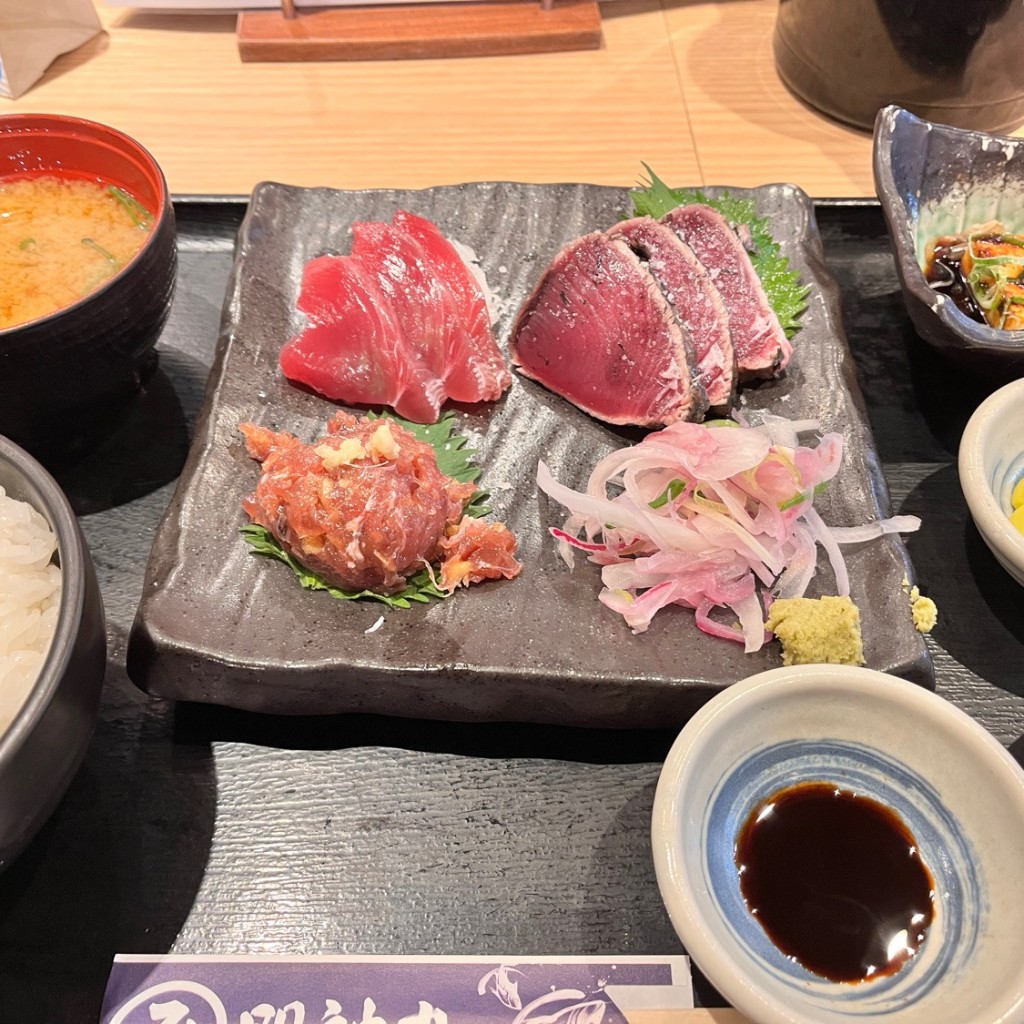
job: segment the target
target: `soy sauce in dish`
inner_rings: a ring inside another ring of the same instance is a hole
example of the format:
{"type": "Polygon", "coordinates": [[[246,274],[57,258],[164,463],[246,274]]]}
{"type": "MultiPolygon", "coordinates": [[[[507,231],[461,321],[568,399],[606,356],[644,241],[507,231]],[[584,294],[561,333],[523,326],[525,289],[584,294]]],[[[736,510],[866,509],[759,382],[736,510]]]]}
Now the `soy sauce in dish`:
{"type": "Polygon", "coordinates": [[[861,982],[894,974],[918,952],[933,919],[934,882],[909,829],[892,810],[875,801],[824,782],[807,782],[780,790],[755,807],[740,830],[735,853],[741,889],[746,904],[777,948],[812,972],[835,982],[861,982]]]}
{"type": "Polygon", "coordinates": [[[973,292],[962,267],[964,245],[963,241],[951,240],[944,244],[940,238],[930,252],[925,268],[926,279],[934,290],[947,294],[966,316],[975,321],[983,324],[987,322],[984,313],[973,292]]]}

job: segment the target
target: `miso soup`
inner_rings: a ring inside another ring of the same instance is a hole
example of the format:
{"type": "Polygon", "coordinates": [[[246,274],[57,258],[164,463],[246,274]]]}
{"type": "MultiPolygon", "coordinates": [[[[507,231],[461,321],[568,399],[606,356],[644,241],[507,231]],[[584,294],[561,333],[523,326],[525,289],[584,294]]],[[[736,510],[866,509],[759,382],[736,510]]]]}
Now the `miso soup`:
{"type": "Polygon", "coordinates": [[[128,192],[110,183],[45,174],[0,179],[0,330],[33,320],[68,306],[93,291],[124,267],[141,249],[153,227],[154,216],[128,192]]]}

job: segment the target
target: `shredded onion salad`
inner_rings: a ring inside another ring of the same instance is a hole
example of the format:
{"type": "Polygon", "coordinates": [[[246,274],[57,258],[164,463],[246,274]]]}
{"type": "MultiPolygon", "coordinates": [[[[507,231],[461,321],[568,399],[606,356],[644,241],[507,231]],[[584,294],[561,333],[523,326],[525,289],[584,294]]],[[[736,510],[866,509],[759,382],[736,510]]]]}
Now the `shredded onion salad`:
{"type": "Polygon", "coordinates": [[[836,475],[842,458],[843,438],[839,433],[823,433],[815,448],[799,445],[798,434],[820,430],[817,420],[794,421],[766,414],[758,426],[741,426],[728,419],[702,424],[678,422],[645,437],[639,444],[608,455],[595,466],[584,494],[558,483],[542,461],[537,468],[537,486],[572,513],[562,528],[551,528],[563,558],[572,567],[574,549],[586,552],[589,560],[602,566],[601,602],[624,617],[634,633],[644,632],[659,609],[674,603],[695,609],[698,628],[711,635],[743,643],[748,654],[765,643],[765,612],[775,598],[803,597],[815,571],[819,542],[831,560],[839,596],[849,595],[849,577],[839,545],[868,541],[889,533],[913,532],[921,525],[917,516],[899,516],[854,528],[828,528],[812,505],[814,497],[836,475]],[[739,625],[724,624],[711,617],[715,608],[731,608],[739,625]]]}

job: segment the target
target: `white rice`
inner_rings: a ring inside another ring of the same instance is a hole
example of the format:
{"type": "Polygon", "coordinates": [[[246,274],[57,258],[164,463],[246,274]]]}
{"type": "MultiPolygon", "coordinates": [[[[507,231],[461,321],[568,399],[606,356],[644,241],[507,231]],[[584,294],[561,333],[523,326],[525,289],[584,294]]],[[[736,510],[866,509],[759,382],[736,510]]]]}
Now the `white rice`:
{"type": "Polygon", "coordinates": [[[29,504],[10,498],[0,486],[0,734],[5,732],[27,697],[41,669],[55,629],[59,612],[61,585],[61,570],[50,562],[58,543],[44,517],[29,504]]]}

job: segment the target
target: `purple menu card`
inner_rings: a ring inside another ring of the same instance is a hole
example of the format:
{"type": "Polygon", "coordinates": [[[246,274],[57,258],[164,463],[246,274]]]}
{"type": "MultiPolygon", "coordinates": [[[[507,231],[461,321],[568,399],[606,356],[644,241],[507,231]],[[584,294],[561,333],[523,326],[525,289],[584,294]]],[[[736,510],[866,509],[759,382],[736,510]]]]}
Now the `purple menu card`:
{"type": "Polygon", "coordinates": [[[689,962],[685,956],[492,958],[407,956],[271,957],[131,956],[116,956],[103,1003],[101,1024],[628,1024],[630,1009],[679,1009],[693,1006],[689,962]]]}

